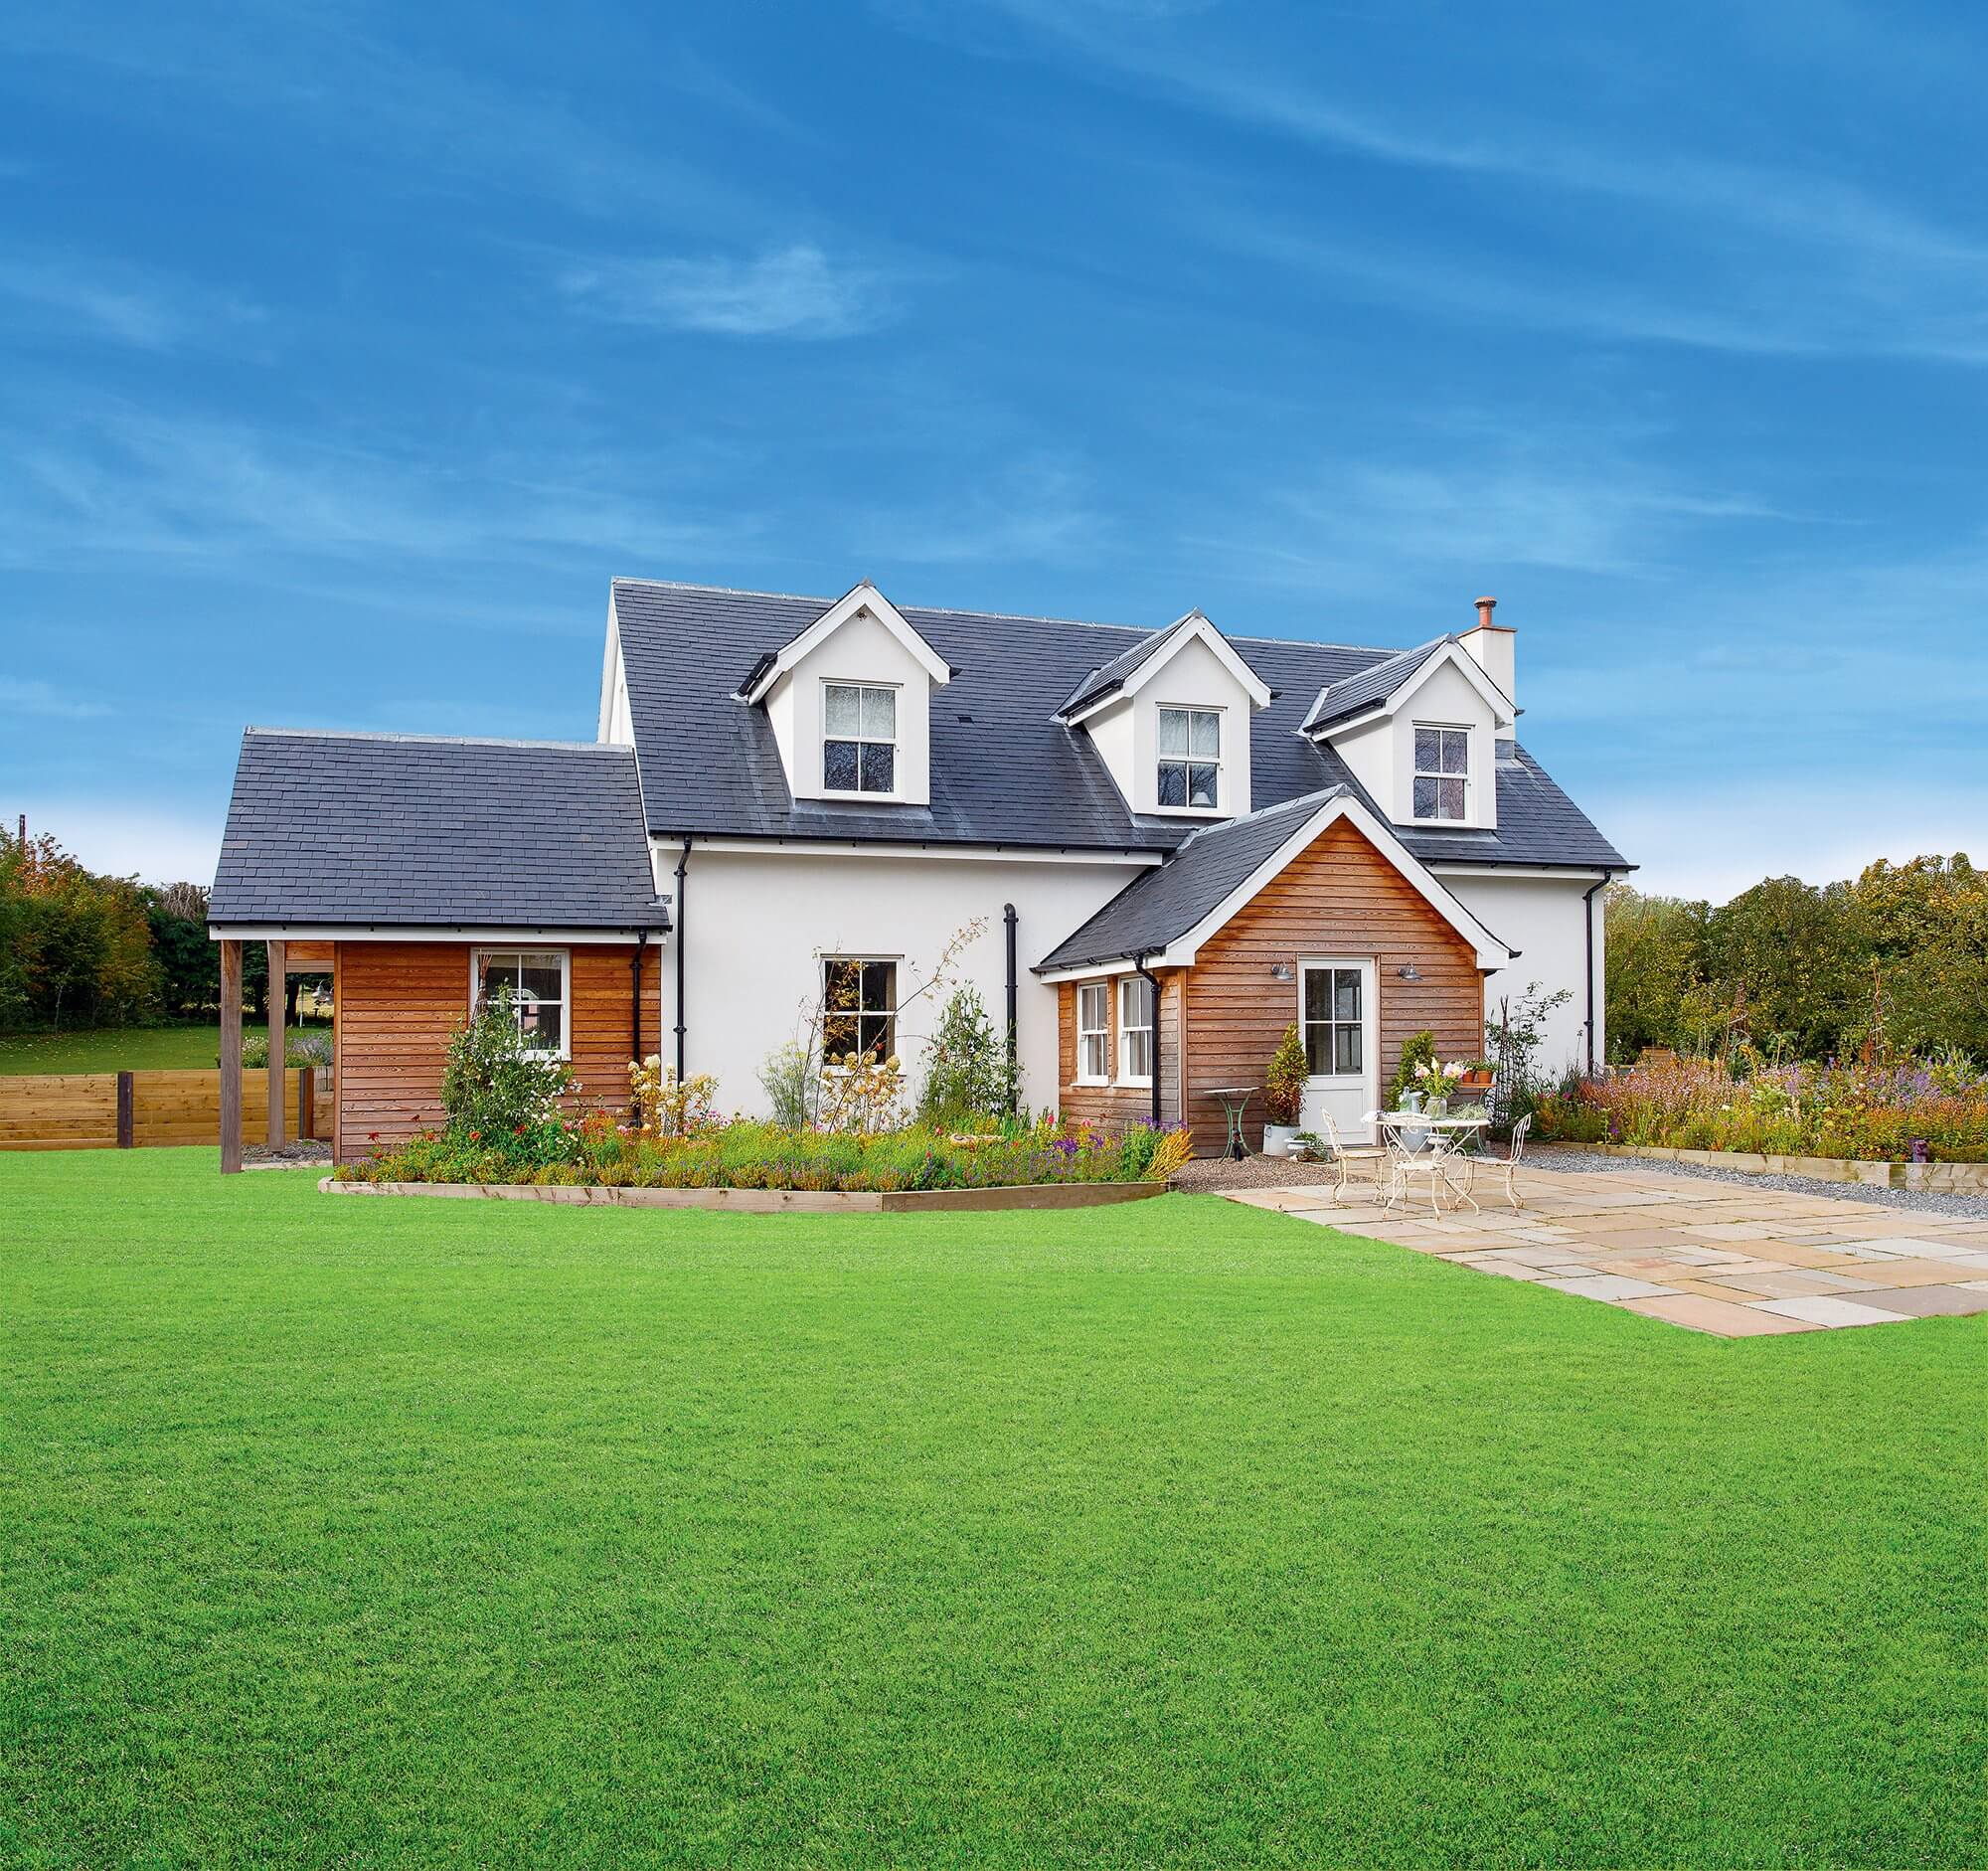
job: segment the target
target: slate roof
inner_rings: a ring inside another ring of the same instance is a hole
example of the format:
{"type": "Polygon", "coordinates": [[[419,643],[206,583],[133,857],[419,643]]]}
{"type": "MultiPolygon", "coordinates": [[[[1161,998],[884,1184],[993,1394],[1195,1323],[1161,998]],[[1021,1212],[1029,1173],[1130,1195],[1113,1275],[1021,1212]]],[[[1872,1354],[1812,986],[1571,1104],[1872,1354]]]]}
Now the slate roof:
{"type": "Polygon", "coordinates": [[[1446,635],[1398,654],[1389,655],[1365,669],[1331,682],[1320,690],[1301,727],[1307,731],[1348,719],[1385,701],[1447,643],[1457,639],[1446,635]]]}
{"type": "MultiPolygon", "coordinates": [[[[766,712],[740,700],[737,692],[756,663],[824,612],[834,599],[619,579],[613,588],[649,829],[657,835],[977,844],[1042,849],[1173,850],[1197,829],[1193,821],[1131,814],[1083,732],[1066,727],[1058,713],[1094,676],[1129,657],[1142,661],[1168,632],[1071,620],[899,606],[904,616],[957,672],[931,700],[929,805],[798,800],[790,795],[766,712]]],[[[1275,695],[1251,720],[1251,791],[1260,806],[1346,784],[1373,806],[1337,753],[1300,732],[1319,690],[1412,656],[1432,654],[1444,637],[1409,652],[1253,637],[1229,640],[1275,695]]],[[[1626,869],[1625,860],[1528,755],[1516,749],[1496,765],[1500,827],[1495,832],[1395,827],[1403,844],[1423,860],[1626,869]]]]}
{"type": "Polygon", "coordinates": [[[1311,817],[1332,798],[1353,795],[1350,786],[1338,785],[1195,831],[1166,863],[1144,872],[1068,936],[1035,967],[1038,972],[1157,952],[1190,931],[1268,859],[1311,817]]]}
{"type": "Polygon", "coordinates": [[[1087,673],[1057,713],[1066,721],[1091,702],[1099,700],[1115,691],[1177,633],[1201,616],[1200,612],[1192,611],[1165,628],[1155,631],[1087,673]]]}
{"type": "Polygon", "coordinates": [[[655,894],[633,751],[598,745],[249,729],[245,734],[209,912],[212,925],[472,926],[636,931],[668,928],[667,910],[655,894]]]}

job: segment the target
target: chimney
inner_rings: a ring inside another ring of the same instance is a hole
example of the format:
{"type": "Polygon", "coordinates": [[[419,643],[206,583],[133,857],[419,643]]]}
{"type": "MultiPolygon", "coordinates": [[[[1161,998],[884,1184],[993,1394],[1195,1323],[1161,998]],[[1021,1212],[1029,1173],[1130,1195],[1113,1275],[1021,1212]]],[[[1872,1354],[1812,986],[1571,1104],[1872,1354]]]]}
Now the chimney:
{"type": "Polygon", "coordinates": [[[1477,662],[1497,688],[1511,701],[1516,712],[1515,630],[1492,621],[1498,599],[1486,595],[1475,599],[1478,622],[1460,636],[1460,644],[1477,662]]]}

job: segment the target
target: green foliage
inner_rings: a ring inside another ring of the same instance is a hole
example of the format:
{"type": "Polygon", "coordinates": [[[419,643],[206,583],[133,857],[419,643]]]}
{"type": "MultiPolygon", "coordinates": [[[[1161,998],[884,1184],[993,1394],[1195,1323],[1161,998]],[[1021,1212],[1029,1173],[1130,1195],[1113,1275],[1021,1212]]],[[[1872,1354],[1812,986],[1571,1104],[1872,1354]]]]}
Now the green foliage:
{"type": "Polygon", "coordinates": [[[26,839],[0,829],[0,1022],[59,1031],[66,1025],[120,1023],[158,1014],[162,979],[153,951],[145,895],[133,881],[91,874],[47,835],[26,839]]]}
{"type": "Polygon", "coordinates": [[[712,1187],[845,1191],[890,1191],[1069,1182],[1161,1180],[1186,1158],[1188,1133],[1133,1125],[1117,1135],[1081,1122],[1015,1124],[968,1138],[920,1124],[886,1132],[798,1130],[747,1120],[713,1124],[687,1135],[660,1136],[639,1132],[598,1113],[582,1119],[557,1116],[512,1124],[452,1122],[442,1131],[424,1133],[339,1173],[352,1180],[478,1183],[536,1182],[640,1187],[712,1187]]]}
{"type": "Polygon", "coordinates": [[[788,1041],[767,1056],[757,1075],[770,1105],[773,1123],[782,1128],[794,1130],[812,1127],[818,1118],[820,1103],[820,1062],[813,1047],[802,1040],[788,1041]]]}
{"type": "Polygon", "coordinates": [[[575,1075],[566,1061],[526,1047],[518,1029],[509,990],[501,990],[481,1003],[474,1017],[452,1035],[439,1089],[449,1131],[467,1139],[485,1142],[527,1134],[556,1119],[559,1098],[574,1089],[575,1075]]]}
{"type": "Polygon", "coordinates": [[[1263,1093],[1268,1121],[1288,1127],[1298,1122],[1307,1076],[1307,1061],[1297,1026],[1293,1023],[1286,1030],[1266,1069],[1263,1093]]]}
{"type": "Polygon", "coordinates": [[[1419,1089],[1418,1066],[1434,1067],[1439,1064],[1433,1030],[1424,1029],[1411,1035],[1403,1047],[1398,1068],[1389,1088],[1387,1106],[1397,1108],[1403,1091],[1419,1089]]]}
{"type": "Polygon", "coordinates": [[[1605,897],[1609,1044],[1613,1058],[1628,1063],[1652,1046],[1700,1057],[1726,1056],[1747,1043],[1769,1056],[1820,1060],[1860,1053],[1874,1060],[1952,1047],[1988,1055],[1988,879],[1960,855],[1871,864],[1855,881],[1816,888],[1790,877],[1768,879],[1717,909],[1613,886],[1605,897]]]}
{"type": "Polygon", "coordinates": [[[980,1118],[998,1118],[1008,1109],[1010,1078],[1006,1043],[998,1038],[977,989],[961,984],[949,996],[928,1046],[925,1078],[918,1105],[919,1121],[939,1127],[959,1127],[980,1118]]]}
{"type": "MultiPolygon", "coordinates": [[[[332,1063],[332,1035],[326,1031],[308,1032],[285,1030],[285,1064],[289,1067],[330,1067],[332,1063]]],[[[245,1035],[242,1048],[242,1059],[245,1069],[265,1069],[268,1063],[269,1039],[266,1031],[245,1035]]]]}

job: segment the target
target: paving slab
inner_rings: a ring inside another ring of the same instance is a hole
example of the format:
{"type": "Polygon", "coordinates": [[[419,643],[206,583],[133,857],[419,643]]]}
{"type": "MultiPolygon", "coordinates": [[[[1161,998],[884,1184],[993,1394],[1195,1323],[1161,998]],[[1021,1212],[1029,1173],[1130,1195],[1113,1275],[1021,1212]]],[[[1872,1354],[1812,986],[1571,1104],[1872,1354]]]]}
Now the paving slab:
{"type": "Polygon", "coordinates": [[[1803,1320],[1780,1318],[1729,1300],[1682,1294],[1626,1299],[1619,1303],[1625,1310],[1726,1338],[1776,1335],[1814,1331],[1823,1328],[1803,1320]]]}
{"type": "Polygon", "coordinates": [[[1886,1309],[1916,1317],[1933,1316],[1964,1316],[1988,1311],[1988,1282],[1980,1282],[1972,1289],[1957,1285],[1926,1285],[1887,1290],[1872,1302],[1886,1309]]]}
{"type": "Polygon", "coordinates": [[[1848,1299],[1824,1295],[1769,1298],[1751,1302],[1751,1309],[1835,1328],[1899,1321],[1906,1315],[1848,1299]]]}

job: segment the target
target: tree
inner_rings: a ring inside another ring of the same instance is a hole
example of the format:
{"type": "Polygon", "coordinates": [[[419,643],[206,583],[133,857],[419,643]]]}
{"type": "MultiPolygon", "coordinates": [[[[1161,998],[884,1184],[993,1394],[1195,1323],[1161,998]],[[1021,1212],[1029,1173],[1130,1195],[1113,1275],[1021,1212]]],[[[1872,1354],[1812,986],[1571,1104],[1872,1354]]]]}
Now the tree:
{"type": "Polygon", "coordinates": [[[1687,993],[1705,978],[1706,927],[1710,912],[1706,903],[1642,894],[1623,884],[1609,886],[1603,901],[1606,963],[1607,1029],[1611,1050],[1619,1060],[1632,1060],[1649,1046],[1678,1048],[1684,1041],[1679,1009],[1687,993]]]}

